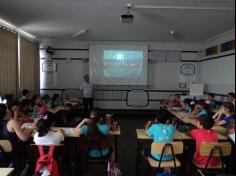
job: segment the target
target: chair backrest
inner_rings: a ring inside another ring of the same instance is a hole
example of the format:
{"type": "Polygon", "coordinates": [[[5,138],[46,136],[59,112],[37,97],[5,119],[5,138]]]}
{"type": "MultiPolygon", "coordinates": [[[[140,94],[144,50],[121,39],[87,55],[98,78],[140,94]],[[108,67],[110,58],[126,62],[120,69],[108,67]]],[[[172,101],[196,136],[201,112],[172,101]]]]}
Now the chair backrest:
{"type": "Polygon", "coordinates": [[[207,143],[202,143],[200,147],[200,154],[203,156],[210,156],[212,151],[212,156],[217,157],[225,156],[229,156],[231,154],[232,146],[230,142],[205,142],[207,143]],[[222,156],[221,154],[222,152],[222,156]]]}
{"type": "Polygon", "coordinates": [[[0,140],[0,149],[4,152],[8,153],[12,151],[12,146],[10,141],[8,140],[0,140]]]}
{"type": "Polygon", "coordinates": [[[151,152],[155,154],[171,154],[169,155],[174,154],[172,155],[181,154],[183,153],[183,142],[154,142],[156,143],[152,143],[151,148],[151,152]],[[172,152],[171,145],[173,148],[173,154],[172,152]]]}
{"type": "Polygon", "coordinates": [[[98,149],[102,150],[107,149],[111,147],[111,143],[108,137],[104,136],[106,137],[100,139],[102,140],[97,144],[99,145],[95,144],[91,144],[90,142],[86,136],[80,136],[80,147],[81,149],[96,150],[100,150],[98,149]]]}

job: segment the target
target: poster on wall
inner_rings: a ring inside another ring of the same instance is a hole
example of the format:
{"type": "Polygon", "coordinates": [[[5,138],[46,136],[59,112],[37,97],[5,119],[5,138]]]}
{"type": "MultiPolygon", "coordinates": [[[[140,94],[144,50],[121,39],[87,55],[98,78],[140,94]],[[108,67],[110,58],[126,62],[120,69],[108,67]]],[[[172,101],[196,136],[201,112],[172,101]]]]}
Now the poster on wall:
{"type": "Polygon", "coordinates": [[[195,83],[196,79],[196,73],[195,75],[196,70],[195,69],[195,65],[190,63],[183,63],[185,64],[181,64],[180,67],[179,85],[179,88],[189,88],[189,87],[191,83],[195,83]]]}
{"type": "Polygon", "coordinates": [[[47,62],[43,62],[42,65],[42,71],[45,72],[51,73],[52,72],[56,72],[56,63],[51,61],[45,61],[47,62]]]}

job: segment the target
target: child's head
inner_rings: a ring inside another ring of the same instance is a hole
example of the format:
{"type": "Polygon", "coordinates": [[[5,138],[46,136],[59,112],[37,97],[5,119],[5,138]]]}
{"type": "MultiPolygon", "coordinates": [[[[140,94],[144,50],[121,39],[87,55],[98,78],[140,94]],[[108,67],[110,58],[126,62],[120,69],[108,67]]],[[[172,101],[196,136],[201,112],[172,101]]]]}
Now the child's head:
{"type": "Polygon", "coordinates": [[[169,123],[170,118],[168,113],[165,111],[158,111],[156,118],[157,123],[165,124],[169,123]]]}
{"type": "Polygon", "coordinates": [[[49,112],[47,112],[42,116],[41,116],[37,123],[36,127],[38,132],[38,136],[41,137],[45,136],[49,131],[53,124],[53,120],[54,116],[53,113],[49,112]]]}
{"type": "Polygon", "coordinates": [[[44,104],[48,104],[50,102],[51,98],[49,95],[44,95],[42,99],[42,100],[44,104]]]}
{"type": "Polygon", "coordinates": [[[213,118],[212,118],[208,115],[200,115],[197,123],[198,128],[205,129],[209,130],[210,129],[213,127],[215,122],[214,122],[213,118]]]}
{"type": "Polygon", "coordinates": [[[90,117],[91,121],[98,123],[101,119],[101,113],[100,109],[93,109],[90,113],[90,117]]]}
{"type": "Polygon", "coordinates": [[[30,111],[30,101],[27,99],[25,99],[21,101],[20,104],[20,108],[21,112],[25,113],[23,114],[28,114],[30,111]]]}
{"type": "Polygon", "coordinates": [[[214,100],[215,96],[216,95],[212,93],[208,93],[207,96],[208,98],[207,99],[211,101],[214,100]]]}
{"type": "Polygon", "coordinates": [[[175,97],[179,99],[180,99],[180,94],[175,94],[175,97]]]}
{"type": "Polygon", "coordinates": [[[29,90],[25,89],[22,90],[22,95],[26,97],[27,97],[31,94],[29,94],[29,90]]]}
{"type": "Polygon", "coordinates": [[[41,99],[40,95],[34,95],[32,98],[32,106],[36,105],[40,105],[41,103],[41,99]]]}
{"type": "Polygon", "coordinates": [[[52,101],[57,100],[61,99],[60,98],[60,95],[56,93],[54,95],[53,93],[52,100],[52,101]]]}
{"type": "Polygon", "coordinates": [[[205,101],[206,100],[199,100],[198,102],[197,100],[195,107],[196,107],[201,110],[203,109],[207,109],[207,105],[205,101]]]}
{"type": "Polygon", "coordinates": [[[227,130],[230,135],[231,134],[235,133],[235,119],[233,119],[227,122],[228,129],[227,127],[227,130]]]}
{"type": "Polygon", "coordinates": [[[231,92],[227,94],[227,98],[229,102],[230,102],[234,101],[235,97],[235,93],[231,92]]]}
{"type": "Polygon", "coordinates": [[[1,102],[0,107],[0,121],[1,121],[6,117],[7,113],[7,105],[6,104],[2,104],[1,102]]]}
{"type": "Polygon", "coordinates": [[[230,102],[224,102],[222,105],[222,113],[225,114],[233,114],[235,109],[234,104],[230,102]]]}
{"type": "Polygon", "coordinates": [[[15,111],[19,110],[20,106],[20,102],[17,100],[15,100],[12,104],[11,108],[9,109],[14,112],[15,111]]]}
{"type": "Polygon", "coordinates": [[[195,104],[193,100],[189,98],[185,98],[187,99],[183,99],[185,100],[183,101],[186,107],[189,107],[193,110],[195,106],[195,104]]]}

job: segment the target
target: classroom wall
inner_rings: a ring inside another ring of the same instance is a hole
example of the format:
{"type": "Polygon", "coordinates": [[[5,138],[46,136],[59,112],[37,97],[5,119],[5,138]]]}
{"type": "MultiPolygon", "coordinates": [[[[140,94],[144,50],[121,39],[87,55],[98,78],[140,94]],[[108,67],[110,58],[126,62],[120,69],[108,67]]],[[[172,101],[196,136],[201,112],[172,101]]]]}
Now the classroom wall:
{"type": "MultiPolygon", "coordinates": [[[[208,58],[202,58],[202,59],[199,66],[199,80],[205,84],[206,91],[215,93],[220,94],[226,94],[229,92],[235,92],[235,50],[232,51],[212,56],[214,57],[218,57],[213,59],[207,60],[203,60],[208,58]]],[[[218,44],[222,43],[235,39],[235,31],[234,29],[214,37],[208,40],[203,42],[201,45],[202,50],[203,50],[208,47],[214,46],[218,44]]]]}
{"type": "MultiPolygon", "coordinates": [[[[57,63],[57,73],[54,79],[56,80],[56,84],[48,86],[42,85],[41,84],[41,88],[52,89],[77,88],[79,88],[80,83],[83,79],[83,75],[88,72],[88,63],[81,58],[88,58],[88,51],[66,50],[57,50],[53,56],[57,60],[53,60],[57,63]],[[72,60],[58,60],[61,58],[72,58],[72,60]],[[73,58],[79,58],[82,60],[73,60],[73,58]]],[[[149,64],[150,70],[149,76],[152,80],[148,88],[152,90],[188,90],[186,89],[179,88],[179,79],[180,65],[184,63],[177,63],[167,62],[161,63],[153,63],[149,64]]],[[[118,44],[149,44],[149,50],[170,50],[193,51],[199,51],[199,44],[187,43],[166,43],[128,42],[111,42],[118,44]]],[[[80,49],[89,49],[89,43],[112,43],[110,42],[81,42],[69,41],[67,42],[41,42],[41,48],[48,46],[55,48],[80,49]]],[[[122,94],[122,101],[103,101],[95,101],[95,106],[106,109],[135,109],[135,108],[127,106],[124,100],[124,96],[122,94]]],[[[150,92],[150,99],[152,99],[148,107],[142,109],[159,109],[159,100],[168,98],[176,92],[150,92]]],[[[106,96],[110,93],[113,98],[117,95],[118,92],[109,93],[103,92],[98,92],[98,97],[106,96]]],[[[198,72],[199,68],[199,64],[195,62],[192,64],[195,64],[198,72]]],[[[41,91],[42,94],[46,93],[45,91],[41,91]]],[[[129,89],[128,87],[125,89],[129,89]]]]}

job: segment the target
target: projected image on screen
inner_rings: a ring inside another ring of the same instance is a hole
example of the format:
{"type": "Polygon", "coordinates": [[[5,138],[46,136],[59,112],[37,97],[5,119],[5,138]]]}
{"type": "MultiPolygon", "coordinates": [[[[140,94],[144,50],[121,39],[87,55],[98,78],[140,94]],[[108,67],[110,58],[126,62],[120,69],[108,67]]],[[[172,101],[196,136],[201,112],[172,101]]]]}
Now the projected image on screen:
{"type": "Polygon", "coordinates": [[[141,74],[142,76],[143,68],[143,51],[132,51],[112,50],[104,50],[103,53],[103,65],[104,63],[103,71],[103,75],[106,77],[112,77],[116,78],[129,77],[133,78],[140,77],[141,74]]]}

